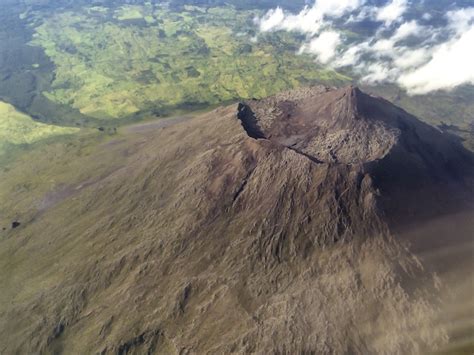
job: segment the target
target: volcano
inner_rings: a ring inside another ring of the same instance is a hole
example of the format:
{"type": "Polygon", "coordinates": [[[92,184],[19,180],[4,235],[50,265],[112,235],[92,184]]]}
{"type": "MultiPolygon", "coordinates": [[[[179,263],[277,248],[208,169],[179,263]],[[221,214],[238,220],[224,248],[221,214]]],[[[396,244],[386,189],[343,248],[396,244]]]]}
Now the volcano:
{"type": "Polygon", "coordinates": [[[68,196],[36,211],[16,229],[5,232],[1,266],[9,272],[0,278],[2,291],[0,317],[1,352],[90,353],[112,354],[317,353],[414,353],[435,350],[450,341],[448,331],[439,321],[437,292],[441,282],[409,246],[416,243],[419,250],[450,239],[435,233],[412,241],[407,232],[414,226],[446,215],[473,210],[474,156],[448,135],[424,123],[383,99],[365,94],[353,86],[340,89],[321,87],[302,88],[260,100],[251,100],[212,111],[190,120],[161,128],[141,136],[139,144],[127,151],[126,164],[105,175],[70,187],[68,196]]]}

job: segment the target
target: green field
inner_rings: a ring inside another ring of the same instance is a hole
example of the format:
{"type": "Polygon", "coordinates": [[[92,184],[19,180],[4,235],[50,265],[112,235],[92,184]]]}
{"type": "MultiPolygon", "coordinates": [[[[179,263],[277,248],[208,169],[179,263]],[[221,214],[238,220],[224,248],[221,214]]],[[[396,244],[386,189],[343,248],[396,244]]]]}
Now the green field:
{"type": "Polygon", "coordinates": [[[256,13],[251,11],[238,11],[231,7],[208,8],[186,7],[181,13],[174,12],[163,6],[149,4],[144,6],[128,5],[116,8],[85,7],[78,11],[56,13],[44,19],[43,24],[36,28],[31,44],[42,47],[55,65],[55,77],[50,90],[42,93],[50,100],[58,104],[71,106],[85,115],[99,120],[110,119],[138,119],[148,114],[158,116],[205,107],[243,98],[262,97],[303,84],[318,83],[337,84],[351,79],[331,70],[320,67],[309,57],[296,55],[297,39],[294,35],[282,33],[270,34],[256,42],[252,40],[254,33],[253,19],[256,13]]]}

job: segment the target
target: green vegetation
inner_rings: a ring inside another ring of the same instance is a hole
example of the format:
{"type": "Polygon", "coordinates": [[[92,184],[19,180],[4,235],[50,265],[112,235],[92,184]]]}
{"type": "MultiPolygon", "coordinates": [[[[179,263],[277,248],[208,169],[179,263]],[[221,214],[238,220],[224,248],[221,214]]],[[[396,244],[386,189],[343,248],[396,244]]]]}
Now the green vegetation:
{"type": "Polygon", "coordinates": [[[50,85],[54,77],[54,65],[41,47],[29,45],[33,32],[34,23],[30,26],[26,25],[32,20],[26,5],[21,4],[17,1],[2,3],[0,14],[0,100],[11,104],[21,111],[39,121],[65,125],[82,125],[88,122],[88,118],[79,112],[66,105],[59,105],[46,98],[42,93],[50,90],[50,85]]]}
{"type": "Polygon", "coordinates": [[[231,7],[208,8],[187,7],[178,13],[159,5],[146,4],[142,5],[125,5],[117,8],[85,7],[80,10],[56,13],[45,19],[43,24],[36,28],[32,43],[42,47],[56,66],[55,77],[50,90],[42,93],[47,99],[59,105],[72,107],[84,115],[100,120],[107,119],[138,119],[151,114],[158,116],[205,107],[243,98],[262,97],[303,84],[322,82],[330,84],[336,84],[351,79],[333,71],[318,67],[310,57],[294,55],[298,45],[297,36],[284,33],[269,34],[261,38],[258,42],[252,41],[255,11],[238,11],[231,7]]]}
{"type": "Polygon", "coordinates": [[[53,137],[75,134],[80,130],[77,128],[73,128],[54,126],[36,122],[30,117],[18,111],[11,105],[0,101],[0,158],[9,150],[15,147],[27,144],[31,144],[53,137]]]}

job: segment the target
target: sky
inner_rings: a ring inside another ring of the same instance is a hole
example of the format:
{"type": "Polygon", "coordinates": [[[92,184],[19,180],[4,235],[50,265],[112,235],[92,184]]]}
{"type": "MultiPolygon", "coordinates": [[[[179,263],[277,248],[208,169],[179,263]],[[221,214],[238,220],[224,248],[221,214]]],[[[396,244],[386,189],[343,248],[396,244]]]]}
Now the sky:
{"type": "Polygon", "coordinates": [[[363,83],[374,84],[387,82],[394,83],[405,89],[411,95],[418,95],[440,90],[451,90],[463,84],[474,84],[474,7],[461,7],[451,6],[448,11],[434,14],[427,12],[414,19],[409,13],[414,5],[411,0],[390,0],[379,6],[370,5],[366,0],[316,0],[312,5],[308,5],[298,13],[287,12],[280,8],[271,9],[264,16],[255,19],[261,33],[275,31],[289,31],[304,34],[306,39],[301,45],[299,52],[313,55],[316,61],[335,69],[348,68],[357,73],[363,83]],[[348,25],[369,20],[377,25],[374,34],[367,38],[356,40],[340,29],[340,23],[348,25]]]}

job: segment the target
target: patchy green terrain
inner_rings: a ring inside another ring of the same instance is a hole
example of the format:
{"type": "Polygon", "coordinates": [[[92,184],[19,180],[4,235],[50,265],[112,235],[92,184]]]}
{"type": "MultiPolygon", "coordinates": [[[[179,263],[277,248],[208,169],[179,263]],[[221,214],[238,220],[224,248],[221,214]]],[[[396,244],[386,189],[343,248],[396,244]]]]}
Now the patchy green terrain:
{"type": "Polygon", "coordinates": [[[351,79],[330,70],[318,67],[310,57],[296,55],[297,44],[295,36],[282,33],[269,35],[256,42],[252,41],[255,11],[238,11],[231,7],[205,8],[186,6],[183,11],[176,13],[164,6],[148,4],[143,6],[127,5],[116,8],[96,7],[85,7],[78,11],[59,12],[45,18],[43,24],[35,29],[32,44],[43,47],[55,66],[55,77],[50,90],[43,94],[50,100],[61,105],[68,105],[97,120],[140,118],[144,114],[165,115],[173,112],[211,106],[222,103],[243,98],[261,98],[292,87],[319,82],[338,84],[351,79]]]}

